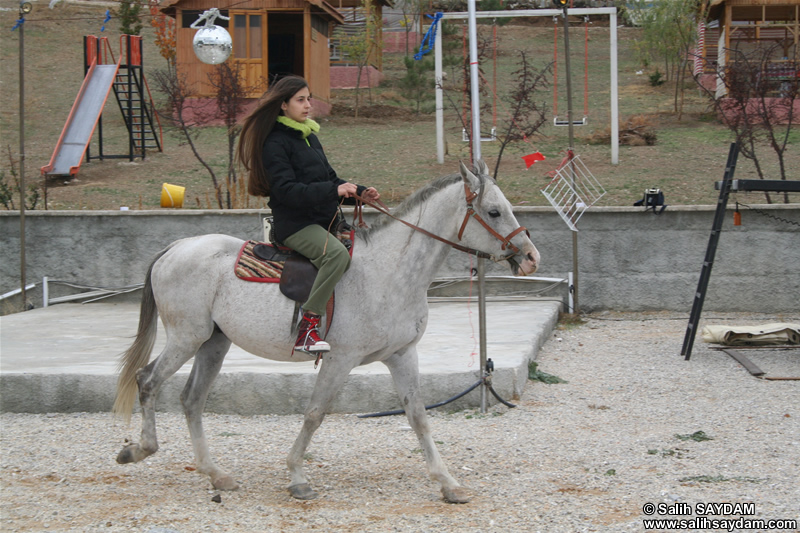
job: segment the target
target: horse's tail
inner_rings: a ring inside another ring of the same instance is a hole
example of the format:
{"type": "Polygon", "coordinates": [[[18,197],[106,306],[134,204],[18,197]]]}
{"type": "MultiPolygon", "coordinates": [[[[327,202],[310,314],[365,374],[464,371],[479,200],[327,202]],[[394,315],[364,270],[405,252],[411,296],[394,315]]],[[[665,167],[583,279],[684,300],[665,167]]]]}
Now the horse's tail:
{"type": "Polygon", "coordinates": [[[138,370],[148,364],[155,342],[157,330],[158,312],[153,292],[151,280],[152,271],[155,264],[171,247],[170,246],[159,253],[150,264],[145,278],[141,303],[138,329],[134,343],[120,356],[119,367],[119,376],[117,386],[117,392],[112,411],[115,415],[121,415],[126,423],[130,422],[138,386],[136,377],[138,370]]]}

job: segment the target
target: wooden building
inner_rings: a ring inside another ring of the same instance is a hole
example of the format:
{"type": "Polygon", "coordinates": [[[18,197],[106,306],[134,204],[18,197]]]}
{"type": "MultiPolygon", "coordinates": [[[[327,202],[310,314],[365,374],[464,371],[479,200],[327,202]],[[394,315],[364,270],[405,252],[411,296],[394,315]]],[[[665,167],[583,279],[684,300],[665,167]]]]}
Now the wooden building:
{"type": "Polygon", "coordinates": [[[715,23],[707,31],[703,53],[707,73],[715,73],[718,69],[735,62],[738,54],[744,56],[757,51],[769,52],[770,56],[764,61],[765,75],[769,78],[778,78],[788,76],[797,76],[800,57],[800,0],[710,0],[706,20],[715,23]]]}
{"type": "MultiPolygon", "coordinates": [[[[215,24],[226,28],[232,37],[233,52],[229,60],[238,65],[250,98],[260,98],[271,81],[290,73],[306,78],[315,100],[316,115],[325,115],[330,109],[330,66],[328,42],[333,25],[345,22],[340,13],[324,0],[245,0],[219,12],[231,20],[216,19],[215,24]]],[[[177,54],[176,61],[178,72],[185,76],[200,97],[211,97],[215,92],[207,77],[216,67],[199,62],[193,50],[192,41],[197,30],[190,27],[204,11],[220,5],[210,0],[165,0],[161,6],[162,12],[175,18],[177,29],[177,54]]]]}

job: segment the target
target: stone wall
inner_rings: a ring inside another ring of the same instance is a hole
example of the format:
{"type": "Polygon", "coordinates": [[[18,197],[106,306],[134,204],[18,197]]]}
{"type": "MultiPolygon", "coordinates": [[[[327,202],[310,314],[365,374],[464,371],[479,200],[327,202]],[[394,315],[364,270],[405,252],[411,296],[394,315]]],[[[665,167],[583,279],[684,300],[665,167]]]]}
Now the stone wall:
{"type": "MultiPolygon", "coordinates": [[[[624,311],[671,310],[689,313],[700,274],[714,216],[714,206],[670,207],[660,216],[635,207],[591,208],[579,220],[578,247],[578,298],[581,311],[613,310],[624,311]]],[[[269,211],[156,210],[152,211],[99,211],[95,212],[29,211],[26,215],[26,280],[38,286],[28,292],[28,300],[37,307],[42,305],[41,282],[43,277],[99,287],[118,287],[141,283],[152,256],[166,245],[180,238],[210,233],[224,233],[244,239],[263,239],[261,218],[269,211]]],[[[704,310],[780,313],[800,313],[800,205],[764,205],[760,214],[744,209],[742,226],[733,226],[732,211],[727,214],[705,302],[704,310]]],[[[527,227],[543,259],[537,276],[564,278],[573,270],[572,233],[551,208],[525,207],[515,209],[521,224],[527,227]]],[[[0,215],[0,294],[20,288],[19,213],[3,211],[0,215]]],[[[466,276],[475,263],[465,254],[453,251],[440,271],[440,276],[466,276]]],[[[488,265],[488,275],[510,274],[507,265],[488,265]]],[[[4,311],[21,303],[13,297],[4,300],[4,311]]],[[[52,297],[75,290],[56,285],[52,297]]],[[[368,212],[368,222],[376,215],[368,212]]]]}

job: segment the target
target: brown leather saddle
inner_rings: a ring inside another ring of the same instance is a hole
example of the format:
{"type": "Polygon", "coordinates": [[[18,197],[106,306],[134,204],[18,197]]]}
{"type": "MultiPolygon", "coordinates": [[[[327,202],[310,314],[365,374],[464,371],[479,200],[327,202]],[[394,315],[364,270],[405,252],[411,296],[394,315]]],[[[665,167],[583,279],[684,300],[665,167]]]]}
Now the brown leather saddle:
{"type": "Polygon", "coordinates": [[[284,262],[283,270],[280,278],[279,287],[282,294],[296,302],[303,303],[308,299],[319,269],[312,264],[310,260],[297,252],[288,248],[273,244],[261,243],[253,246],[253,254],[262,261],[284,262]]]}

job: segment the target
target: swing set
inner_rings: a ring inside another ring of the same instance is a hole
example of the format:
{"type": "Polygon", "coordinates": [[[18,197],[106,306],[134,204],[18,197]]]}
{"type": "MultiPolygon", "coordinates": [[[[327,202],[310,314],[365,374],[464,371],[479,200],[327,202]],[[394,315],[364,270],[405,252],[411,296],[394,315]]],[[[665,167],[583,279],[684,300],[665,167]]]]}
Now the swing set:
{"type": "MultiPolygon", "coordinates": [[[[619,150],[618,99],[617,62],[617,8],[570,8],[569,14],[576,16],[605,15],[609,16],[609,48],[610,102],[611,160],[612,164],[618,164],[619,150]]],[[[435,33],[429,29],[434,44],[435,68],[437,162],[444,164],[445,141],[444,120],[443,67],[441,39],[441,32],[435,33]]],[[[588,21],[584,31],[584,116],[582,120],[573,120],[573,125],[584,125],[588,123],[588,21]]],[[[554,9],[516,10],[512,15],[517,18],[523,17],[560,16],[563,11],[554,9]]],[[[468,12],[450,12],[444,14],[431,26],[436,26],[446,20],[464,20],[468,18],[468,12]]],[[[476,18],[499,18],[510,16],[508,11],[482,11],[475,14],[476,18]]],[[[554,126],[570,125],[568,120],[563,120],[555,113],[554,126]]],[[[497,119],[496,102],[493,102],[493,128],[495,128],[497,119]]],[[[496,140],[496,135],[482,136],[482,141],[496,140]]],[[[494,79],[491,85],[496,88],[496,71],[494,71],[494,79]]],[[[496,42],[493,54],[496,59],[497,49],[496,42]]]]}
{"type": "MultiPolygon", "coordinates": [[[[492,127],[488,136],[482,136],[480,142],[491,142],[497,140],[497,25],[492,26],[492,78],[491,83],[492,97],[492,127]]],[[[571,121],[573,126],[583,126],[588,124],[589,108],[588,68],[589,64],[589,17],[587,14],[584,18],[584,53],[583,64],[584,68],[583,83],[583,119],[571,121]]],[[[553,84],[553,125],[557,127],[569,126],[569,120],[559,117],[558,108],[558,17],[554,15],[553,84]]],[[[463,82],[462,100],[462,124],[468,124],[469,114],[469,107],[468,103],[469,93],[466,75],[463,82]]],[[[467,28],[465,24],[462,34],[462,49],[464,61],[467,62],[467,28]]],[[[469,142],[470,138],[467,128],[462,127],[462,142],[469,142]]],[[[481,74],[482,79],[488,84],[488,80],[481,74]]]]}
{"type": "MultiPolygon", "coordinates": [[[[558,17],[554,15],[554,41],[553,64],[553,84],[554,88],[553,95],[553,125],[558,127],[563,126],[569,126],[570,120],[560,119],[558,115],[558,17]]],[[[582,126],[588,123],[589,108],[588,97],[588,67],[589,17],[587,14],[584,18],[584,60],[583,119],[571,121],[573,126],[582,126]]]]}
{"type": "MultiPolygon", "coordinates": [[[[492,63],[493,67],[492,88],[492,126],[489,136],[481,136],[480,142],[492,142],[497,140],[497,25],[493,23],[492,50],[492,63]]],[[[462,95],[462,124],[468,124],[469,118],[469,91],[467,83],[468,76],[464,76],[462,95]]],[[[467,26],[463,25],[462,46],[464,62],[466,63],[468,58],[467,41],[467,26]]],[[[462,142],[470,142],[470,136],[466,127],[462,127],[462,142]]],[[[484,81],[488,84],[488,80],[480,74],[484,81]]]]}

